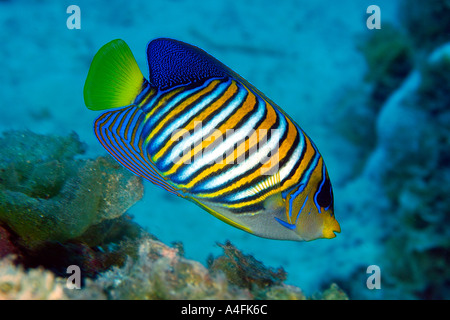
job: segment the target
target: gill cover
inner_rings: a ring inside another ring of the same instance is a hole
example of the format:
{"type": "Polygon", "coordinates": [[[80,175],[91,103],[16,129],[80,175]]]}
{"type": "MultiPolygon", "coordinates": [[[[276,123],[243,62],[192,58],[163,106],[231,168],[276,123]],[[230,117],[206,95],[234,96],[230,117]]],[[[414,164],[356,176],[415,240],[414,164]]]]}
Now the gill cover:
{"type": "Polygon", "coordinates": [[[279,222],[288,228],[292,228],[302,240],[310,241],[319,238],[326,238],[328,239],[336,237],[335,232],[340,232],[340,226],[334,216],[334,208],[333,191],[327,171],[321,158],[319,163],[311,175],[309,181],[303,183],[299,183],[296,187],[288,193],[285,203],[286,207],[286,214],[288,218],[288,223],[283,221],[279,222]]]}

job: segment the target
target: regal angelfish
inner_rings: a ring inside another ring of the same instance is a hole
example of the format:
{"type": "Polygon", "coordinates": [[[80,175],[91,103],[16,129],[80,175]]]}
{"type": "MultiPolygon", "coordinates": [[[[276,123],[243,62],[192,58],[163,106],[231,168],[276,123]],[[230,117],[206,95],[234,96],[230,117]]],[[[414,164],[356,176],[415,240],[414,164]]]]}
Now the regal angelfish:
{"type": "Polygon", "coordinates": [[[129,47],[123,40],[114,40],[103,46],[94,57],[84,87],[85,106],[93,110],[107,110],[96,119],[94,126],[96,136],[105,149],[126,168],[169,192],[192,201],[216,217],[231,225],[261,237],[288,240],[311,240],[319,238],[333,238],[340,227],[334,216],[332,187],[323,159],[313,142],[283,110],[235,72],[199,48],[176,40],[161,38],[149,42],[147,49],[149,80],[144,78],[129,47]]]}

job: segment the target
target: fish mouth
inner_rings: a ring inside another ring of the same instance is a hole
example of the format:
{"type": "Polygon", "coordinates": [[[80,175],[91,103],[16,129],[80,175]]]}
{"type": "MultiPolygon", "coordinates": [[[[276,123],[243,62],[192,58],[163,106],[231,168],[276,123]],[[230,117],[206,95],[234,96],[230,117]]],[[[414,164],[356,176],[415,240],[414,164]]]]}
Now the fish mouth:
{"type": "Polygon", "coordinates": [[[332,231],[334,232],[339,233],[341,232],[341,228],[339,223],[335,220],[337,222],[335,223],[336,229],[332,231]]]}
{"type": "Polygon", "coordinates": [[[336,233],[340,233],[341,231],[341,229],[339,224],[334,218],[329,224],[324,227],[323,232],[323,237],[329,239],[334,238],[336,237],[336,233]]]}

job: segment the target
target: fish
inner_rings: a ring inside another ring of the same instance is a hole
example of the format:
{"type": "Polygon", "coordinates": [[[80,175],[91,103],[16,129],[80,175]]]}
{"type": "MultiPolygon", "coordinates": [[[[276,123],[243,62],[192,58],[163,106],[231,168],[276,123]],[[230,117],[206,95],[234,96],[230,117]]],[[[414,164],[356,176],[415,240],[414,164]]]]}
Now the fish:
{"type": "Polygon", "coordinates": [[[148,80],[144,77],[131,50],[124,40],[116,39],[104,45],[95,55],[90,66],[83,91],[85,104],[88,109],[103,112],[94,122],[94,133],[108,153],[127,169],[170,193],[193,202],[212,215],[230,225],[260,237],[281,240],[306,241],[323,238],[334,238],[341,230],[334,214],[333,190],[324,161],[315,144],[292,118],[276,104],[241,76],[202,49],[184,42],[167,38],[157,38],[147,43],[148,80]]]}

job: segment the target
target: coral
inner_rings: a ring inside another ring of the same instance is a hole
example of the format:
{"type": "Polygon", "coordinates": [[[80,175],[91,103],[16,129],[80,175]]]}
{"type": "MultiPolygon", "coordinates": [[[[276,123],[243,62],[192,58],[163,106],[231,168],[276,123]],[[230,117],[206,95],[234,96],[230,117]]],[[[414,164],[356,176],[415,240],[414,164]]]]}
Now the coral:
{"type": "Polygon", "coordinates": [[[324,291],[321,296],[321,299],[326,300],[347,300],[349,299],[347,295],[337,284],[333,283],[334,284],[331,284],[329,288],[324,291]]]}
{"type": "MultiPolygon", "coordinates": [[[[86,281],[86,291],[106,291],[109,299],[248,299],[253,298],[248,290],[238,288],[229,284],[223,275],[211,275],[206,267],[198,262],[183,258],[176,249],[145,236],[140,243],[138,258],[134,259],[129,259],[123,267],[115,267],[99,276],[95,281],[86,281]]],[[[83,297],[84,292],[69,292],[72,298],[83,297]]]]}
{"type": "Polygon", "coordinates": [[[417,91],[417,101],[414,103],[421,108],[426,108],[426,111],[432,116],[438,116],[448,111],[450,104],[450,98],[449,94],[450,90],[450,54],[450,45],[445,46],[445,45],[435,51],[430,58],[430,61],[424,65],[421,71],[422,77],[420,85],[417,91]]]}
{"type": "MultiPolygon", "coordinates": [[[[383,106],[416,68],[423,74],[423,80],[417,94],[413,95],[419,100],[413,104],[434,109],[443,109],[448,108],[449,76],[447,63],[442,61],[437,65],[423,64],[423,60],[438,46],[448,41],[450,30],[450,1],[446,0],[423,1],[419,0],[403,0],[399,10],[401,24],[391,25],[385,22],[380,30],[367,30],[357,43],[357,47],[367,62],[367,71],[365,75],[365,83],[356,85],[353,89],[342,90],[333,111],[329,113],[327,121],[334,131],[338,133],[357,148],[342,153],[350,154],[351,162],[348,167],[354,168],[352,172],[345,174],[353,178],[360,174],[364,167],[365,163],[375,147],[378,139],[375,124],[383,106]]],[[[388,125],[384,124],[384,130],[389,129],[388,125]]],[[[439,117],[448,123],[449,119],[439,117]]]]}
{"type": "MultiPolygon", "coordinates": [[[[253,299],[262,299],[269,300],[273,299],[282,300],[304,300],[308,299],[301,290],[300,288],[283,283],[287,278],[287,274],[281,267],[276,270],[267,267],[261,262],[255,259],[253,256],[244,254],[228,241],[224,244],[218,244],[224,251],[224,255],[214,258],[209,258],[208,267],[212,274],[224,274],[230,284],[240,288],[248,290],[251,294],[253,299]]],[[[330,288],[321,293],[316,294],[310,299],[339,300],[345,300],[349,297],[335,284],[331,284],[330,288]]]]}
{"type": "MultiPolygon", "coordinates": [[[[116,265],[108,270],[86,278],[80,290],[72,289],[67,286],[67,274],[57,275],[41,267],[24,269],[21,265],[17,267],[10,256],[0,261],[0,299],[110,299],[114,300],[123,299],[210,299],[278,299],[303,300],[307,299],[300,288],[282,283],[285,276],[284,272],[279,271],[275,273],[249,255],[244,255],[230,243],[223,246],[226,255],[213,260],[214,270],[208,269],[198,262],[184,258],[177,248],[168,246],[144,232],[136,241],[139,245],[137,254],[131,254],[123,266],[116,265]],[[247,283],[234,283],[236,275],[230,277],[230,273],[225,266],[227,261],[236,267],[237,259],[244,264],[238,273],[240,278],[246,279],[247,283]]],[[[312,297],[312,299],[328,299],[339,300],[348,298],[334,283],[329,289],[312,297]]],[[[79,255],[77,263],[88,263],[89,257],[84,253],[79,255]]],[[[53,251],[52,255],[60,255],[58,251],[53,251]]],[[[70,261],[62,257],[62,261],[70,261]]],[[[67,247],[63,253],[67,254],[67,247]]],[[[93,250],[86,247],[85,250],[93,250]]]]}
{"type": "Polygon", "coordinates": [[[450,15],[450,1],[446,0],[430,0],[426,1],[416,0],[404,0],[400,7],[401,19],[402,23],[408,31],[414,42],[415,47],[419,50],[425,50],[429,51],[448,41],[448,35],[450,32],[450,19],[448,18],[450,15]]]}
{"type": "Polygon", "coordinates": [[[413,48],[408,35],[385,23],[382,29],[372,32],[368,39],[363,42],[359,45],[359,49],[365,57],[368,66],[368,70],[366,74],[366,80],[374,84],[374,87],[371,94],[372,96],[370,101],[377,110],[387,98],[403,81],[412,69],[413,65],[413,48]]]}
{"type": "Polygon", "coordinates": [[[68,241],[64,243],[56,242],[48,242],[36,248],[28,249],[21,247],[21,259],[17,260],[26,267],[31,268],[42,266],[52,271],[59,276],[66,276],[67,265],[76,265],[80,267],[82,274],[82,282],[87,278],[91,278],[113,266],[122,266],[126,261],[127,257],[136,257],[139,245],[138,239],[143,231],[139,226],[125,218],[120,217],[92,227],[82,237],[68,241]],[[91,242],[91,237],[95,237],[95,242],[91,242]],[[106,228],[104,224],[111,225],[106,228]]]}
{"type": "Polygon", "coordinates": [[[259,287],[263,287],[271,285],[277,285],[286,280],[286,272],[280,267],[276,272],[270,268],[266,268],[262,263],[250,255],[245,255],[228,241],[224,244],[218,244],[224,251],[225,256],[221,256],[209,262],[209,267],[213,272],[219,270],[220,270],[226,274],[231,283],[249,288],[250,289],[254,286],[259,287]]]}
{"type": "Polygon", "coordinates": [[[347,295],[337,284],[333,283],[332,283],[329,288],[325,290],[321,293],[318,293],[313,296],[312,299],[317,300],[349,300],[348,296],[347,295]]]}
{"type": "Polygon", "coordinates": [[[7,132],[0,141],[1,148],[0,167],[0,220],[7,224],[20,238],[23,245],[32,248],[49,241],[64,242],[81,236],[90,226],[98,224],[102,221],[119,217],[144,194],[141,179],[126,170],[109,158],[100,157],[94,160],[86,159],[75,160],[74,157],[84,151],[84,146],[75,134],[68,137],[46,136],[25,132],[7,132]]]}
{"type": "Polygon", "coordinates": [[[142,180],[126,170],[109,157],[99,157],[95,159],[74,159],[85,151],[85,146],[79,140],[75,133],[66,137],[40,135],[29,132],[5,132],[0,144],[0,256],[14,254],[16,262],[28,268],[44,267],[52,271],[57,275],[65,275],[67,266],[74,264],[80,266],[84,278],[91,277],[113,265],[124,265],[127,256],[136,256],[138,245],[132,240],[140,236],[142,229],[123,214],[127,209],[143,196],[142,180]]]}
{"type": "Polygon", "coordinates": [[[337,113],[333,113],[334,129],[357,149],[347,154],[360,156],[364,160],[359,162],[352,159],[350,165],[355,171],[350,181],[336,187],[336,197],[342,200],[336,203],[336,212],[344,212],[354,217],[353,226],[359,231],[353,235],[352,250],[358,250],[358,246],[372,247],[370,251],[361,249],[359,254],[372,264],[375,260],[382,270],[382,290],[369,292],[363,285],[363,266],[355,262],[352,271],[339,282],[353,298],[408,298],[449,299],[450,273],[446,267],[450,250],[450,231],[446,227],[450,221],[450,199],[447,194],[450,180],[450,43],[446,43],[450,29],[450,2],[446,0],[420,1],[404,1],[400,10],[402,17],[401,24],[394,27],[384,24],[381,30],[371,31],[370,36],[358,46],[366,60],[368,67],[365,83],[358,86],[336,106],[337,113]]]}
{"type": "MultiPolygon", "coordinates": [[[[68,280],[40,267],[27,269],[14,264],[11,257],[0,260],[0,299],[140,299],[278,299],[303,300],[308,299],[299,288],[279,282],[255,289],[249,290],[246,285],[231,283],[224,273],[218,270],[212,272],[198,262],[181,257],[178,250],[153,239],[148,235],[143,235],[140,239],[139,251],[137,257],[129,258],[125,265],[121,267],[116,266],[109,270],[99,274],[97,278],[88,278],[81,289],[70,289],[66,284],[68,280]]],[[[311,299],[318,299],[337,300],[348,299],[347,295],[333,283],[330,288],[321,293],[314,295],[311,299]]],[[[241,255],[243,259],[255,262],[253,257],[246,255],[241,255]]],[[[257,265],[262,268],[264,274],[268,269],[258,262],[257,265]]],[[[234,251],[239,251],[230,244],[227,245],[234,251]]],[[[246,278],[253,275],[241,275],[246,278]]]]}
{"type": "Polygon", "coordinates": [[[54,274],[41,268],[26,271],[21,267],[17,267],[10,258],[0,259],[0,300],[65,300],[67,297],[64,292],[65,282],[55,277],[54,274]]]}
{"type": "MultiPolygon", "coordinates": [[[[398,205],[408,211],[408,216],[415,212],[418,216],[406,223],[415,223],[417,228],[423,228],[425,222],[429,226],[437,221],[446,222],[446,218],[450,204],[445,186],[450,180],[450,130],[448,123],[450,116],[450,98],[448,97],[450,64],[450,45],[446,45],[446,50],[439,49],[440,56],[433,55],[434,60],[426,62],[421,72],[415,73],[385,106],[378,123],[380,143],[379,149],[383,150],[386,154],[390,154],[390,164],[381,173],[389,196],[398,205]],[[388,122],[389,128],[385,130],[388,122]]],[[[446,235],[441,230],[437,233],[442,236],[446,235]]]]}
{"type": "MultiPolygon", "coordinates": [[[[366,190],[356,202],[354,197],[348,197],[348,206],[344,209],[342,202],[340,210],[346,210],[351,214],[360,214],[364,219],[364,223],[379,232],[365,232],[376,236],[383,246],[379,246],[376,260],[383,261],[383,298],[423,298],[440,299],[449,297],[450,273],[446,267],[450,250],[450,231],[446,227],[450,222],[450,199],[448,195],[448,186],[450,182],[450,111],[450,98],[448,97],[450,64],[450,43],[437,49],[421,63],[421,68],[412,72],[399,89],[395,91],[381,109],[376,125],[377,143],[368,160],[361,175],[346,186],[349,194],[354,194],[360,190],[366,190]]],[[[358,296],[350,286],[346,288],[351,294],[358,296]]]]}
{"type": "Polygon", "coordinates": [[[286,297],[290,294],[299,298],[304,298],[300,291],[297,295],[283,287],[282,284],[286,279],[286,273],[281,267],[276,271],[270,268],[265,267],[262,263],[250,255],[245,255],[228,241],[224,244],[218,244],[224,251],[224,255],[215,259],[210,258],[208,262],[208,266],[212,273],[222,272],[227,278],[230,283],[236,286],[247,289],[252,293],[255,298],[260,299],[269,298],[267,296],[286,297]],[[266,288],[269,289],[266,293],[266,288]]]}
{"type": "Polygon", "coordinates": [[[384,108],[380,123],[386,123],[385,118],[395,116],[397,120],[393,120],[389,134],[383,134],[380,146],[385,153],[398,154],[390,157],[391,163],[381,174],[398,220],[402,226],[396,234],[395,239],[389,239],[388,256],[397,256],[391,266],[393,279],[400,283],[417,297],[428,298],[445,298],[449,293],[445,286],[450,282],[450,272],[444,267],[448,262],[448,255],[450,251],[450,232],[445,226],[450,223],[450,201],[447,187],[450,183],[450,129],[448,125],[450,118],[450,100],[448,96],[450,64],[450,44],[435,51],[416,77],[416,81],[411,81],[409,86],[405,86],[397,92],[396,99],[392,99],[384,108]],[[402,250],[402,256],[398,258],[397,251],[402,250]]]}
{"type": "MultiPolygon", "coordinates": [[[[208,269],[198,262],[184,258],[176,248],[168,246],[145,235],[141,238],[138,257],[128,260],[124,267],[115,267],[103,273],[94,280],[86,279],[86,286],[81,290],[65,290],[70,299],[84,299],[97,296],[101,297],[106,294],[107,299],[248,299],[280,299],[303,300],[308,299],[298,287],[283,284],[286,274],[280,270],[276,272],[267,268],[260,262],[249,255],[244,255],[230,243],[223,244],[225,255],[212,260],[212,264],[208,269]],[[242,278],[243,282],[237,280],[242,278]]],[[[336,285],[332,285],[329,289],[313,299],[349,299],[336,285]]]]}

